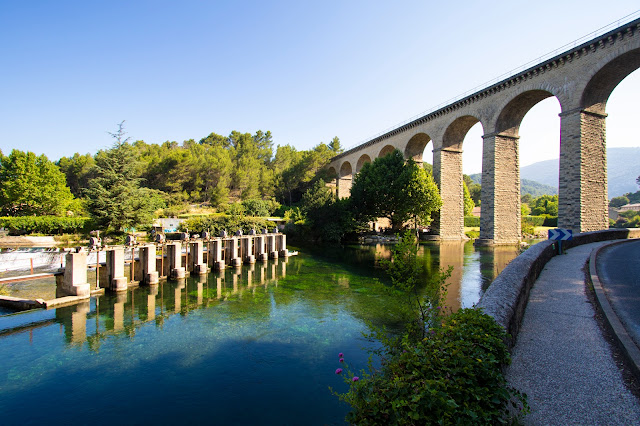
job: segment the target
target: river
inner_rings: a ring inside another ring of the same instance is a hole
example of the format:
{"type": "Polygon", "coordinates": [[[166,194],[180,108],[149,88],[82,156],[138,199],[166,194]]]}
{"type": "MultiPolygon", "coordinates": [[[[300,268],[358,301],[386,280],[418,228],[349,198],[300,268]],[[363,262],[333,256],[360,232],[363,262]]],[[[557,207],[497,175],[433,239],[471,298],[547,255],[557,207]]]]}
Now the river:
{"type": "MultiPolygon", "coordinates": [[[[365,368],[369,351],[378,343],[363,337],[371,324],[393,327],[401,301],[381,289],[387,282],[384,272],[376,265],[376,257],[389,255],[388,245],[301,249],[295,257],[189,279],[184,283],[165,282],[152,289],[145,287],[133,288],[122,294],[93,298],[83,304],[47,311],[35,311],[0,317],[0,407],[4,424],[62,422],[145,424],[205,423],[230,424],[342,424],[348,408],[329,392],[329,386],[341,392],[347,387],[334,372],[339,366],[338,355],[341,351],[352,369],[365,368]]],[[[426,272],[454,265],[446,303],[453,310],[473,305],[495,277],[517,253],[517,247],[475,248],[469,243],[425,243],[420,251],[426,272]]]]}

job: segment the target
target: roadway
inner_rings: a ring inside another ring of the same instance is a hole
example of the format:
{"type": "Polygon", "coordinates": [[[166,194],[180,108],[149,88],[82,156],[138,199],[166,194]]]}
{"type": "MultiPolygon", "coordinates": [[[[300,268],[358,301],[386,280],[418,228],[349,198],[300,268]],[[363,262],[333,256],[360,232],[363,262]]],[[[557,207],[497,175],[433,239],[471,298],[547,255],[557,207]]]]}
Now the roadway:
{"type": "Polygon", "coordinates": [[[607,297],[620,321],[636,345],[640,347],[640,239],[617,244],[608,245],[598,253],[596,262],[597,272],[607,297]]]}
{"type": "MultiPolygon", "coordinates": [[[[505,373],[508,383],[528,395],[531,413],[522,420],[525,425],[605,424],[610,425],[640,424],[640,403],[627,384],[616,362],[611,344],[602,332],[596,317],[596,308],[588,295],[584,268],[593,251],[609,244],[608,241],[577,246],[566,251],[564,255],[555,256],[545,266],[532,288],[515,346],[512,351],[512,362],[505,373]]],[[[615,267],[604,262],[606,270],[616,269],[621,271],[638,262],[632,262],[628,259],[615,267]]],[[[639,246],[636,242],[619,244],[624,252],[630,244],[639,246]]],[[[616,300],[631,299],[627,291],[627,297],[619,296],[616,300]]]]}

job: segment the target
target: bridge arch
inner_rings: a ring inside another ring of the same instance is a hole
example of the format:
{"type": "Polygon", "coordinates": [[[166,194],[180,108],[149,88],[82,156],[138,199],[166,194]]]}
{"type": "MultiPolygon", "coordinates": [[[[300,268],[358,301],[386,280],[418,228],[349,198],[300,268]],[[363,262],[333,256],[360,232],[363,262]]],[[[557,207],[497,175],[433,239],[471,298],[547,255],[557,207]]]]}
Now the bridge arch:
{"type": "Polygon", "coordinates": [[[366,163],[370,163],[372,162],[370,157],[366,154],[362,154],[364,155],[361,155],[356,164],[356,174],[359,173],[359,172],[366,163]]]}
{"type": "Polygon", "coordinates": [[[338,179],[337,192],[338,198],[345,198],[350,196],[350,192],[352,183],[353,175],[353,169],[351,163],[348,161],[344,161],[341,166],[338,179]]]}
{"type": "Polygon", "coordinates": [[[493,128],[483,136],[483,163],[481,198],[481,223],[480,240],[504,243],[514,243],[521,239],[521,203],[520,172],[520,149],[519,145],[520,127],[527,113],[537,104],[546,99],[554,97],[560,104],[560,100],[549,91],[538,88],[528,88],[518,93],[506,102],[500,109],[493,128]]]}
{"type": "Polygon", "coordinates": [[[581,97],[580,104],[581,108],[590,112],[600,114],[605,114],[606,103],[610,95],[618,84],[631,73],[640,68],[640,49],[635,49],[611,59],[600,67],[594,74],[586,85],[581,97]]]}
{"type": "Polygon", "coordinates": [[[396,148],[392,145],[385,145],[380,151],[378,155],[378,159],[379,158],[383,157],[393,152],[396,148]]]}
{"type": "Polygon", "coordinates": [[[480,122],[480,120],[474,116],[469,115],[465,115],[455,119],[455,120],[448,125],[443,136],[442,147],[444,149],[461,150],[465,135],[476,123],[480,122]]]}
{"type": "Polygon", "coordinates": [[[498,133],[506,136],[519,137],[519,127],[528,111],[541,101],[554,95],[546,90],[534,89],[519,94],[514,99],[510,100],[506,106],[501,110],[496,122],[494,133],[498,133]]]}
{"type": "Polygon", "coordinates": [[[426,147],[428,143],[432,140],[430,136],[425,133],[418,133],[412,137],[408,142],[405,148],[404,153],[404,157],[407,159],[412,158],[415,162],[419,163],[423,163],[423,154],[426,147]]]}
{"type": "Polygon", "coordinates": [[[558,225],[563,228],[567,228],[582,232],[608,228],[608,193],[606,147],[606,104],[615,87],[632,72],[640,68],[640,48],[636,47],[624,53],[613,51],[603,57],[597,65],[579,97],[579,107],[561,114],[561,139],[558,220],[558,225]]]}
{"type": "Polygon", "coordinates": [[[464,206],[462,160],[462,147],[465,136],[472,127],[481,120],[476,117],[469,115],[462,115],[449,123],[442,137],[442,144],[433,150],[433,168],[434,178],[440,189],[441,198],[443,202],[440,215],[436,220],[435,226],[442,239],[464,239],[464,206]]]}

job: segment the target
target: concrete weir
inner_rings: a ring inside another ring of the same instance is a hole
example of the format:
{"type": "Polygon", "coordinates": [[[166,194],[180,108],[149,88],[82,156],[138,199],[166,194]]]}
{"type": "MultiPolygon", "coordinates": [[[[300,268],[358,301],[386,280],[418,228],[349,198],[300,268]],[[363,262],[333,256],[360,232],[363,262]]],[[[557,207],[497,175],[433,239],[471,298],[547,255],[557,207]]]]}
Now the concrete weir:
{"type": "MultiPolygon", "coordinates": [[[[186,278],[187,273],[197,276],[205,275],[211,270],[222,270],[229,266],[239,268],[244,264],[252,265],[257,261],[266,262],[269,258],[288,257],[290,254],[286,246],[286,235],[277,232],[269,233],[265,230],[262,234],[256,234],[254,230],[248,235],[225,236],[216,238],[201,238],[184,241],[171,241],[166,243],[131,245],[131,260],[127,260],[125,246],[116,246],[100,248],[106,254],[106,262],[99,266],[98,280],[96,285],[109,291],[118,292],[126,291],[130,286],[140,284],[153,286],[164,278],[181,281],[186,278]]],[[[87,252],[83,247],[66,254],[66,266],[60,270],[58,280],[58,297],[69,296],[90,297],[90,285],[87,281],[87,252]]]]}

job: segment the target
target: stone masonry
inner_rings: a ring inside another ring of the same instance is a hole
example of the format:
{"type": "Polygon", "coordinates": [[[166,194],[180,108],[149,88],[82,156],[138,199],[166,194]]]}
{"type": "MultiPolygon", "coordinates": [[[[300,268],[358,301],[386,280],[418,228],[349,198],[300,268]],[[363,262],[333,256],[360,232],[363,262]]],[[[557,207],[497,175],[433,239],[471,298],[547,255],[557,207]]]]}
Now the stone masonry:
{"type": "Polygon", "coordinates": [[[335,186],[338,197],[348,197],[353,176],[365,164],[397,147],[408,158],[421,162],[423,149],[432,149],[434,154],[434,177],[440,188],[443,206],[435,231],[444,240],[463,239],[462,153],[464,137],[472,125],[480,122],[483,130],[481,241],[490,244],[509,244],[520,240],[520,200],[518,148],[519,126],[526,113],[541,100],[555,95],[561,106],[560,164],[559,179],[559,226],[579,232],[607,229],[606,103],[611,93],[620,81],[640,67],[640,18],[553,57],[475,93],[412,121],[341,154],[331,160],[328,170],[336,176],[335,186]]]}

